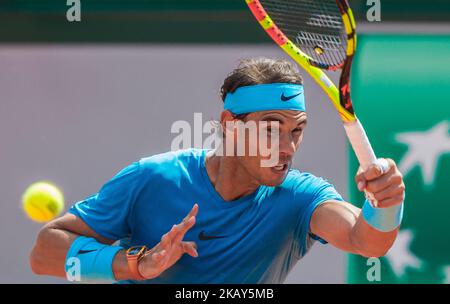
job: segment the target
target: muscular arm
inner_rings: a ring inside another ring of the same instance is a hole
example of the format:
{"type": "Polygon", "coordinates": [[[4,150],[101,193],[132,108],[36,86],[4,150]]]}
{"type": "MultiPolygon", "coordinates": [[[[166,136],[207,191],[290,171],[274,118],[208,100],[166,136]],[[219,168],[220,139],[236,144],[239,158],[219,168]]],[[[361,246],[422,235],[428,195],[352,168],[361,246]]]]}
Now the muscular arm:
{"type": "Polygon", "coordinates": [[[388,232],[381,232],[375,229],[366,223],[360,214],[360,209],[346,202],[328,201],[316,208],[311,219],[310,228],[312,233],[319,236],[334,246],[342,250],[367,257],[379,257],[385,255],[393,243],[398,233],[398,229],[388,232]]]}
{"type": "MultiPolygon", "coordinates": [[[[399,228],[393,230],[388,232],[382,232],[372,227],[364,220],[360,209],[346,202],[328,201],[316,208],[312,216],[310,224],[310,231],[324,239],[336,247],[346,251],[368,257],[377,257],[385,255],[392,245],[397,235],[399,228]]],[[[402,176],[393,160],[387,158],[388,165],[385,172],[379,165],[372,165],[364,172],[360,169],[355,178],[357,184],[360,191],[366,190],[373,194],[378,203],[378,208],[386,208],[402,204],[404,199],[405,187],[402,176]]]]}
{"type": "MultiPolygon", "coordinates": [[[[72,214],[68,213],[63,216],[52,221],[45,225],[40,231],[35,244],[31,252],[29,260],[32,271],[36,274],[43,275],[47,275],[65,278],[65,263],[66,255],[71,245],[76,238],[81,235],[94,238],[99,242],[110,245],[114,242],[99,235],[88,226],[79,218],[72,214]]],[[[122,280],[131,278],[128,269],[125,253],[122,249],[116,256],[113,263],[113,272],[117,280],[122,280]]]]}
{"type": "MultiPolygon", "coordinates": [[[[110,245],[115,241],[101,236],[94,231],[79,218],[72,214],[67,213],[63,216],[49,223],[42,228],[38,235],[36,243],[30,255],[30,263],[32,271],[36,274],[53,276],[65,278],[65,262],[66,256],[74,240],[81,235],[95,238],[98,242],[110,245]]],[[[198,212],[198,206],[196,203],[189,213],[180,224],[175,225],[165,234],[161,237],[161,241],[154,247],[149,252],[139,263],[139,271],[143,277],[149,279],[157,277],[164,271],[169,268],[174,264],[186,253],[194,257],[198,256],[195,243],[182,241],[186,233],[195,224],[196,216],[198,212]]],[[[125,250],[120,250],[115,256],[112,265],[113,274],[116,280],[125,280],[134,279],[129,270],[128,263],[126,257],[125,250]]]]}

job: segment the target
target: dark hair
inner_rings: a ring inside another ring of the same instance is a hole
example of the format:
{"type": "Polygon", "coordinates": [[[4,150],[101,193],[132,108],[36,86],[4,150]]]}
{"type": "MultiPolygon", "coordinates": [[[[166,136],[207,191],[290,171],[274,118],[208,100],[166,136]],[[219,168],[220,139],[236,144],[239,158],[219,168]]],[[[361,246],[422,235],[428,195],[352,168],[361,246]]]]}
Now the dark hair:
{"type": "Polygon", "coordinates": [[[274,59],[262,57],[257,58],[241,59],[237,67],[226,77],[220,90],[220,96],[223,102],[225,100],[227,93],[231,92],[232,93],[239,87],[259,84],[282,83],[302,84],[302,78],[294,64],[289,61],[282,59],[274,59]]]}

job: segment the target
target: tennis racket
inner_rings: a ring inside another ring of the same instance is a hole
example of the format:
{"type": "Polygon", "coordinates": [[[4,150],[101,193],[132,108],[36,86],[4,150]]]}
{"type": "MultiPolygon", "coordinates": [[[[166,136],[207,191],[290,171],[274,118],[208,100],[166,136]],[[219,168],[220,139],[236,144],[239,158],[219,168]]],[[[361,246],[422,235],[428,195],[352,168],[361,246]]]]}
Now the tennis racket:
{"type": "MultiPolygon", "coordinates": [[[[319,84],[329,97],[341,118],[348,138],[361,166],[365,170],[372,164],[376,162],[376,157],[363,127],[355,115],[350,95],[350,73],[352,62],[356,47],[356,26],[352,12],[346,0],[245,0],[254,16],[265,31],[274,41],[279,46],[305,70],[310,74],[315,81],[319,84]],[[335,71],[340,70],[339,90],[324,71],[335,71]]],[[[375,200],[369,196],[375,205],[375,200]]]]}

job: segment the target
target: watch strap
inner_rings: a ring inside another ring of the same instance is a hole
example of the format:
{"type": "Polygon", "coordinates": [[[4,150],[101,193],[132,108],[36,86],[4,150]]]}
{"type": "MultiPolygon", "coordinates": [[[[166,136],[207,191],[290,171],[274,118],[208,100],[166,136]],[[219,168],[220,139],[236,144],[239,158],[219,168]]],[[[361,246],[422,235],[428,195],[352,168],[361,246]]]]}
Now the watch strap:
{"type": "Polygon", "coordinates": [[[147,249],[144,245],[145,249],[138,254],[134,255],[130,255],[128,254],[126,255],[127,259],[128,267],[131,274],[133,280],[145,280],[146,278],[141,275],[138,268],[139,261],[144,257],[145,253],[147,249]]]}

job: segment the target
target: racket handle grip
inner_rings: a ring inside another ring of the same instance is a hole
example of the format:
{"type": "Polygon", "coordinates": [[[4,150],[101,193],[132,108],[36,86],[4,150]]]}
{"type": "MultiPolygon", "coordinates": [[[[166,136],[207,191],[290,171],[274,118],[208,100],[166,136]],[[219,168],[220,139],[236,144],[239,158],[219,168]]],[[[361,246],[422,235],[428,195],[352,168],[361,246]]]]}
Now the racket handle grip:
{"type": "Polygon", "coordinates": [[[374,152],[363,127],[357,118],[356,120],[344,123],[344,127],[348,138],[352,147],[363,170],[365,170],[372,164],[376,162],[376,157],[374,152]]]}
{"type": "MultiPolygon", "coordinates": [[[[356,120],[349,122],[344,122],[344,126],[347,136],[354,151],[363,170],[365,170],[372,164],[376,163],[376,157],[374,152],[363,127],[357,118],[356,120]]],[[[366,197],[374,207],[378,207],[378,203],[374,197],[373,194],[365,190],[365,195],[366,197]]]]}

